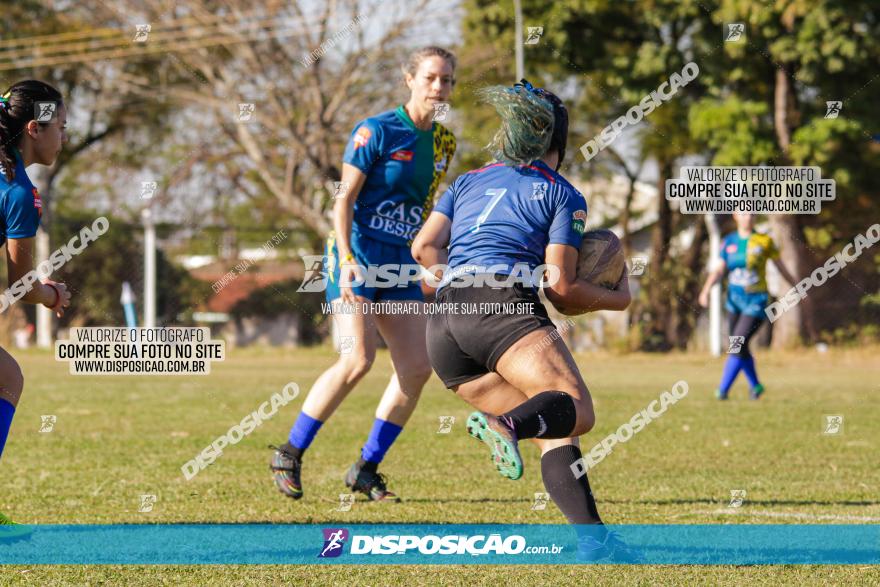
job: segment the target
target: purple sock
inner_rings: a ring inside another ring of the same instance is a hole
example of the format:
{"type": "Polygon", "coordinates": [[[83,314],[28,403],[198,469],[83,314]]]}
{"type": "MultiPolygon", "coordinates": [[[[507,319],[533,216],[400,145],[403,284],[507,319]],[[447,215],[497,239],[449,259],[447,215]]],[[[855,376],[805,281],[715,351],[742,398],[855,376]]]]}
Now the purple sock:
{"type": "Polygon", "coordinates": [[[301,411],[298,417],[291,429],[288,440],[291,445],[303,451],[308,448],[314,439],[323,422],[315,419],[301,411]]]}
{"type": "Polygon", "coordinates": [[[4,399],[0,398],[0,455],[2,455],[3,451],[9,432],[16,407],[4,399]]]}
{"type": "Polygon", "coordinates": [[[379,464],[382,461],[386,453],[394,442],[402,430],[401,426],[376,418],[367,441],[362,449],[362,459],[367,462],[379,464]]]}

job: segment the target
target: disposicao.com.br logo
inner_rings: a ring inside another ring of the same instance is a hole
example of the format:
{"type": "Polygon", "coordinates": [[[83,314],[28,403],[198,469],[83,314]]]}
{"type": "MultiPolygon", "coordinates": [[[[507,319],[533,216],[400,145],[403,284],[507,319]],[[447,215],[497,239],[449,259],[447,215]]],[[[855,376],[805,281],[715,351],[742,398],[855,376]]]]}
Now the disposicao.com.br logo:
{"type": "Polygon", "coordinates": [[[490,555],[557,554],[562,553],[563,547],[555,544],[547,546],[528,546],[525,537],[516,534],[504,537],[497,533],[468,536],[464,535],[428,535],[424,536],[410,535],[350,535],[348,529],[334,528],[323,528],[324,544],[318,556],[322,558],[338,557],[343,551],[345,543],[350,537],[350,547],[348,553],[352,555],[402,555],[407,554],[432,555],[469,555],[473,556],[490,555]]]}
{"type": "Polygon", "coordinates": [[[343,546],[345,542],[349,537],[349,533],[347,529],[332,528],[326,528],[322,530],[324,537],[324,544],[321,551],[318,556],[320,558],[334,558],[340,556],[343,551],[343,546]]]}

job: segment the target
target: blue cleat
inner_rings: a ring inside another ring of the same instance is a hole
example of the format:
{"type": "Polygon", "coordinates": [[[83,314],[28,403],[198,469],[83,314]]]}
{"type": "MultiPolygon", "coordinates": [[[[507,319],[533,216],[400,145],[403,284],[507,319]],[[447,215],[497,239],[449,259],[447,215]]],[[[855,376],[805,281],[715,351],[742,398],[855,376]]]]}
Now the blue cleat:
{"type": "Polygon", "coordinates": [[[607,532],[603,541],[591,535],[581,536],[578,540],[577,559],[583,563],[590,563],[594,562],[611,563],[638,564],[644,562],[644,556],[636,549],[626,544],[616,532],[607,532]]]}

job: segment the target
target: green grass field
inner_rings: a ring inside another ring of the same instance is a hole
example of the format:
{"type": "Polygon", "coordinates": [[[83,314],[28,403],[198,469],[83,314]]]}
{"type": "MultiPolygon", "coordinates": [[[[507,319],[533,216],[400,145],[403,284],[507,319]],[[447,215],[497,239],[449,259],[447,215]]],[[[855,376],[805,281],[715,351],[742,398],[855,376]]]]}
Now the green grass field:
{"type": "MultiPolygon", "coordinates": [[[[0,509],[22,522],[51,524],[216,522],[343,523],[565,523],[553,504],[543,511],[531,511],[534,493],[542,490],[538,451],[529,443],[522,449],[527,472],[517,483],[502,479],[488,461],[485,449],[466,434],[463,424],[470,409],[432,377],[419,407],[382,467],[403,504],[357,502],[349,512],[335,512],[345,469],[355,460],[371,424],[374,408],[391,372],[387,352],[381,352],[373,370],[323,429],[306,457],[303,481],[307,495],[297,503],[276,492],[269,476],[267,443],[282,443],[310,385],[335,356],[328,348],[297,350],[232,350],[225,362],[214,364],[210,376],[102,377],[71,376],[50,354],[36,351],[16,353],[25,374],[25,390],[0,469],[0,509]],[[303,388],[298,398],[189,482],[185,481],[179,467],[291,380],[303,388]],[[141,493],[159,497],[151,513],[139,513],[141,493]],[[451,434],[437,434],[439,416],[456,416],[451,434]],[[43,414],[58,416],[52,433],[38,432],[43,414]]],[[[689,382],[690,394],[599,464],[589,477],[603,517],[608,523],[877,523],[880,519],[878,448],[880,444],[880,364],[876,348],[819,352],[809,349],[788,353],[758,352],[758,367],[768,391],[760,402],[748,402],[744,380],[739,380],[728,403],[721,404],[711,397],[724,359],[698,355],[639,355],[583,354],[576,357],[597,405],[598,424],[581,442],[587,449],[681,379],[689,382]],[[834,436],[821,434],[824,414],[844,414],[844,433],[834,436]],[[744,506],[728,509],[731,489],[747,490],[744,506]]],[[[0,566],[0,584],[365,584],[497,584],[500,572],[510,585],[723,584],[879,584],[880,569],[864,566],[714,567],[641,566],[453,567],[138,566],[0,566]]]]}

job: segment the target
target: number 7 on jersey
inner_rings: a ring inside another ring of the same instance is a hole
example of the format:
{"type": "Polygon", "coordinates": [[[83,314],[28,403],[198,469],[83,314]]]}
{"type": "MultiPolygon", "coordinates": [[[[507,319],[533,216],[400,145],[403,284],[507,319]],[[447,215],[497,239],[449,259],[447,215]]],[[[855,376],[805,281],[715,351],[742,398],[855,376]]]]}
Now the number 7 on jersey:
{"type": "Polygon", "coordinates": [[[481,226],[486,220],[494,208],[507,191],[507,188],[493,188],[491,189],[487,189],[484,195],[492,196],[492,197],[478,218],[476,223],[471,230],[471,232],[478,232],[481,226]]]}

